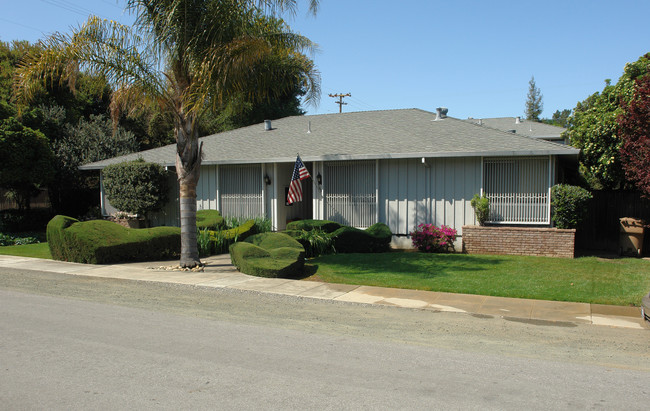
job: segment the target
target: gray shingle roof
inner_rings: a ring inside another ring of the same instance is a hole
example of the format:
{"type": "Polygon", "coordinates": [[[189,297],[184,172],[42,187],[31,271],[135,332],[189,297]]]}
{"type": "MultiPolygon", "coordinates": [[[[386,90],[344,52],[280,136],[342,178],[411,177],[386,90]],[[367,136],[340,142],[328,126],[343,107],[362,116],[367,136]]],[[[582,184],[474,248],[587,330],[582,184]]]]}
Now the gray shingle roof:
{"type": "Polygon", "coordinates": [[[523,119],[522,118],[518,124],[515,117],[503,117],[499,118],[489,118],[477,119],[471,118],[464,121],[476,124],[480,123],[484,126],[504,131],[514,130],[516,134],[534,138],[554,139],[561,140],[561,134],[566,131],[566,128],[556,126],[523,119]]]}
{"type": "MultiPolygon", "coordinates": [[[[293,162],[298,152],[304,161],[313,161],[433,157],[548,155],[578,155],[579,149],[476,125],[470,122],[450,117],[437,121],[434,113],[416,109],[393,110],[289,117],[272,121],[272,130],[265,132],[264,125],[260,124],[203,137],[204,164],[270,163],[275,162],[293,162]]],[[[169,166],[175,165],[175,144],[85,165],[81,169],[100,169],[110,164],[142,158],[147,161],[169,166]]]]}

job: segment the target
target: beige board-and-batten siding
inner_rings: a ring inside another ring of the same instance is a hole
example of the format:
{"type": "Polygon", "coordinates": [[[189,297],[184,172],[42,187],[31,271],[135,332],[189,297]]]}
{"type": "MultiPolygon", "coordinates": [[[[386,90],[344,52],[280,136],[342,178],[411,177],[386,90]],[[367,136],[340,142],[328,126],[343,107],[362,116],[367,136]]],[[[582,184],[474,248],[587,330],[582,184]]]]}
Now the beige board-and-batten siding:
{"type": "MultiPolygon", "coordinates": [[[[345,161],[314,163],[310,172],[315,175],[321,172],[324,197],[315,192],[313,217],[332,220],[365,229],[376,222],[386,223],[394,234],[407,235],[420,223],[454,226],[461,234],[463,225],[475,223],[474,212],[470,204],[473,195],[480,192],[481,180],[481,157],[464,158],[427,158],[423,163],[422,158],[381,160],[345,161]]],[[[238,214],[253,207],[256,215],[260,209],[270,219],[273,213],[271,203],[275,197],[274,182],[267,187],[262,181],[264,174],[288,184],[291,170],[287,167],[285,176],[273,173],[276,168],[271,164],[256,164],[243,166],[219,165],[203,166],[197,190],[197,209],[220,209],[224,215],[238,214]]],[[[311,180],[304,180],[303,185],[312,184],[311,180]]],[[[283,199],[275,199],[281,204],[283,199]]],[[[303,201],[312,201],[306,197],[303,201]]],[[[282,194],[283,190],[276,190],[282,194]]]]}
{"type": "Polygon", "coordinates": [[[409,234],[418,224],[429,223],[439,226],[446,225],[456,229],[461,236],[463,225],[475,224],[475,215],[470,203],[473,195],[481,192],[481,157],[460,157],[458,158],[425,158],[390,160],[380,160],[379,165],[379,211],[380,221],[386,223],[394,234],[409,234]]]}
{"type": "Polygon", "coordinates": [[[463,252],[470,254],[522,255],[556,257],[573,258],[575,254],[575,229],[540,228],[534,227],[506,227],[476,226],[466,226],[462,228],[464,234],[462,238],[463,252]]]}
{"type": "MultiPolygon", "coordinates": [[[[453,157],[449,158],[422,158],[324,162],[309,163],[312,175],[322,174],[322,185],[314,189],[314,199],[303,199],[313,205],[312,218],[328,219],[365,229],[376,222],[386,223],[395,235],[407,235],[421,223],[449,226],[457,230],[460,237],[463,233],[463,226],[477,224],[471,202],[473,196],[481,192],[482,187],[492,171],[489,167],[483,168],[485,160],[480,157],[453,157]]],[[[225,215],[264,215],[275,220],[274,227],[283,228],[286,215],[281,213],[284,203],[282,187],[289,183],[293,164],[279,164],[266,164],[203,166],[197,190],[197,209],[218,209],[225,215]],[[273,180],[270,185],[263,184],[266,174],[273,180]]],[[[547,168],[541,170],[542,183],[532,191],[546,193],[550,186],[550,174],[547,168]]],[[[524,188],[530,185],[520,183],[515,186],[523,193],[511,207],[521,207],[529,189],[524,188]]],[[[538,158],[518,158],[516,162],[549,162],[549,156],[538,158]]],[[[503,179],[510,180],[512,173],[504,173],[503,179]]],[[[302,185],[315,184],[310,180],[304,180],[302,185]]],[[[548,210],[538,214],[546,217],[548,210]]],[[[548,207],[547,197],[543,206],[548,207]]],[[[521,180],[522,174],[517,173],[521,180]]]]}

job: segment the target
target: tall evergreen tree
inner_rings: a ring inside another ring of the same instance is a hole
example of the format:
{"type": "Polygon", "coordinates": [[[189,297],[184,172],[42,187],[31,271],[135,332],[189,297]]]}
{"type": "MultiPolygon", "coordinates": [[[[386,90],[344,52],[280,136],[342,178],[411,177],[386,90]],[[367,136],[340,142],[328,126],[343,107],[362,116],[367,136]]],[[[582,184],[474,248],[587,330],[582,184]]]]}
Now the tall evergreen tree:
{"type": "Polygon", "coordinates": [[[540,122],[540,116],[543,110],[542,94],[541,94],[540,90],[536,85],[535,80],[533,75],[529,83],[529,88],[525,108],[526,108],[525,113],[527,121],[528,120],[540,122]]]}

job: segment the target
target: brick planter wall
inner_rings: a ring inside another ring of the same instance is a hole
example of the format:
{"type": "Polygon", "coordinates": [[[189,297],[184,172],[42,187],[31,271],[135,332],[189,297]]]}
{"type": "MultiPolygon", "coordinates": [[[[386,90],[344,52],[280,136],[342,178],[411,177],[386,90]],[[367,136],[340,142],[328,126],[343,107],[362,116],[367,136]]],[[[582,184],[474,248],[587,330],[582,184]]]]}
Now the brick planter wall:
{"type": "Polygon", "coordinates": [[[575,229],[537,228],[529,227],[463,226],[462,238],[463,252],[470,254],[496,254],[542,256],[573,258],[575,246],[575,229]]]}

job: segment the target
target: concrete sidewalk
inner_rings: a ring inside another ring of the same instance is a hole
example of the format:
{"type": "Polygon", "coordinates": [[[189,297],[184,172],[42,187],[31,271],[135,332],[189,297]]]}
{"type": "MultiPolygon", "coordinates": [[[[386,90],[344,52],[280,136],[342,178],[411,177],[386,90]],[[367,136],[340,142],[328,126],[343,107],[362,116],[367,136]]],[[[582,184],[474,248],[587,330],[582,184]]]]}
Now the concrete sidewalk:
{"type": "Polygon", "coordinates": [[[269,278],[261,278],[240,273],[230,262],[229,255],[214,256],[202,259],[206,265],[202,271],[173,271],[164,268],[177,264],[178,261],[150,262],[108,265],[92,265],[31,258],[0,255],[0,267],[44,271],[72,275],[182,284],[204,287],[227,288],[357,303],[386,305],[407,308],[505,317],[535,323],[578,323],[642,329],[644,325],[640,308],[580,303],[546,301],[400,289],[269,278]]]}

